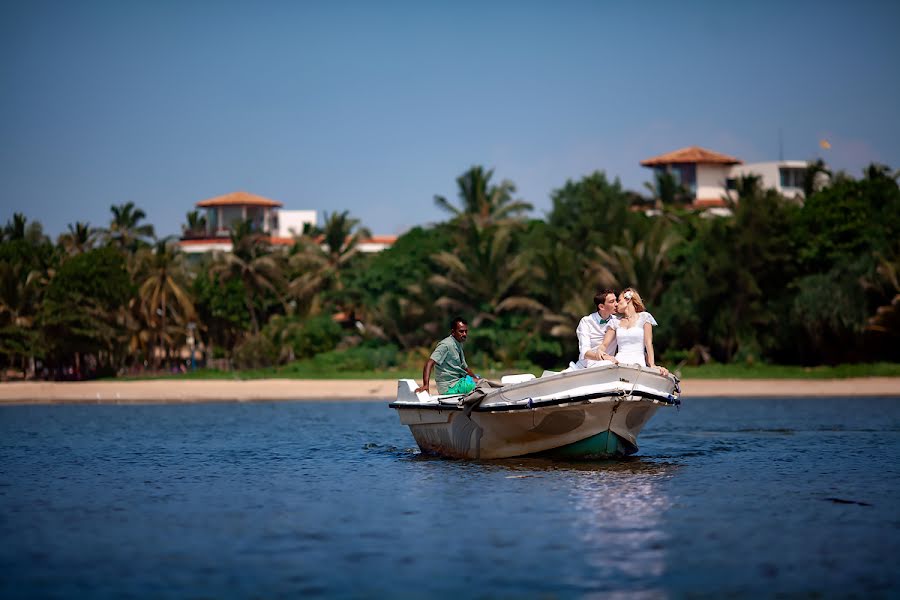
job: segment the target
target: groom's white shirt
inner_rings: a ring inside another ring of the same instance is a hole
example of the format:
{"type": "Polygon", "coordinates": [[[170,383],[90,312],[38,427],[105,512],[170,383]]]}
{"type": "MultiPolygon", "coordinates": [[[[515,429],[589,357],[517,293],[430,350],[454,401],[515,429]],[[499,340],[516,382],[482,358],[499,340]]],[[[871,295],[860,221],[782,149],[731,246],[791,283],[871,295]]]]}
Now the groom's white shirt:
{"type": "MultiPolygon", "coordinates": [[[[593,361],[585,358],[585,352],[600,345],[604,339],[605,335],[610,323],[614,320],[618,320],[617,315],[611,315],[609,319],[604,322],[598,311],[582,318],[579,323],[576,329],[576,335],[578,340],[579,350],[579,357],[578,366],[584,368],[597,364],[602,361],[593,361]]],[[[617,347],[615,340],[606,351],[608,354],[615,355],[617,347]]]]}

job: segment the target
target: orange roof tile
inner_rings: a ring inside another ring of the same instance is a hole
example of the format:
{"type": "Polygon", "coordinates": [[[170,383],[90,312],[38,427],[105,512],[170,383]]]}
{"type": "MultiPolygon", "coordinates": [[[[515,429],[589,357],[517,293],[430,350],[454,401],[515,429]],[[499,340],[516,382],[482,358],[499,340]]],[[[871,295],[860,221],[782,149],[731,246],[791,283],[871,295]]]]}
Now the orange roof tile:
{"type": "MultiPolygon", "coordinates": [[[[201,238],[182,239],[178,242],[183,245],[222,244],[231,244],[231,237],[205,237],[201,238]]],[[[396,242],[397,236],[384,235],[361,239],[361,243],[372,243],[377,244],[392,245],[396,242]]],[[[270,243],[274,245],[292,245],[297,241],[292,237],[286,237],[268,236],[264,238],[270,243]]],[[[318,241],[322,241],[325,236],[319,236],[318,241]]]]}
{"type": "Polygon", "coordinates": [[[282,203],[243,191],[239,191],[201,201],[196,203],[196,207],[211,207],[237,205],[241,205],[271,207],[283,207],[282,203]]]}
{"type": "Polygon", "coordinates": [[[710,164],[724,164],[728,165],[739,164],[743,164],[741,160],[730,156],[709,150],[696,146],[691,146],[648,159],[644,160],[639,163],[643,166],[652,166],[685,163],[710,164]]]}
{"type": "Polygon", "coordinates": [[[726,206],[726,201],[722,198],[697,198],[692,204],[694,208],[701,208],[722,207],[726,206]]]}
{"type": "Polygon", "coordinates": [[[394,235],[377,235],[363,240],[361,240],[365,243],[385,244],[389,245],[393,245],[397,240],[398,236],[394,235]]]}

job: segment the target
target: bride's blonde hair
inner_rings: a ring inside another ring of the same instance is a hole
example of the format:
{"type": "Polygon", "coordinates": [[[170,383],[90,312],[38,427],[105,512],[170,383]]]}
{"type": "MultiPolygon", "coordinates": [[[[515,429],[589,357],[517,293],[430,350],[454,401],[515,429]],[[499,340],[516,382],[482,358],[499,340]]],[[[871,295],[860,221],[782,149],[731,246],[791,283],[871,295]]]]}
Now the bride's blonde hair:
{"type": "Polygon", "coordinates": [[[623,295],[626,299],[630,300],[634,307],[637,313],[643,312],[647,311],[639,293],[633,287],[629,287],[623,290],[623,295]]]}

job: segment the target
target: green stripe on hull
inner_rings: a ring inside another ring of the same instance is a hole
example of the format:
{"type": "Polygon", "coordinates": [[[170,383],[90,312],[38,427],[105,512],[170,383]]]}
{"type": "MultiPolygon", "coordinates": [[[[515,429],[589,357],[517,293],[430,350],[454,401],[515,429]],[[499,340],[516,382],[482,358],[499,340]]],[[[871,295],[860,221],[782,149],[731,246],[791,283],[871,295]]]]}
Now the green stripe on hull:
{"type": "Polygon", "coordinates": [[[596,458],[627,455],[635,453],[638,449],[611,431],[604,431],[588,438],[551,450],[541,453],[542,454],[562,458],[574,459],[581,458],[596,458]]]}

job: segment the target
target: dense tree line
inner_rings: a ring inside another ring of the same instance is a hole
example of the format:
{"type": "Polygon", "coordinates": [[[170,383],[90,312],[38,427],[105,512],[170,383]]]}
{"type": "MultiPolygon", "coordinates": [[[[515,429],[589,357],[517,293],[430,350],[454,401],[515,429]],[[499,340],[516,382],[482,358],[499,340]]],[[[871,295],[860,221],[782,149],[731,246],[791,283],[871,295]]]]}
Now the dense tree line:
{"type": "MultiPolygon", "coordinates": [[[[238,367],[267,366],[336,352],[356,368],[377,368],[419,358],[444,332],[450,314],[468,316],[472,327],[467,350],[473,360],[498,366],[529,362],[546,367],[564,366],[576,353],[574,326],[590,309],[595,288],[636,286],[660,324],[655,343],[665,362],[764,362],[798,365],[897,359],[900,354],[900,191],[897,172],[872,164],[860,178],[828,173],[823,164],[814,162],[807,173],[806,200],[801,203],[760,187],[758,178],[739,179],[730,217],[690,210],[683,191],[665,174],[648,187],[650,198],[627,190],[600,172],[564,184],[552,193],[552,207],[543,220],[531,216],[534,207],[518,198],[512,181],[494,183],[492,171],[477,166],[458,177],[458,201],[435,197],[448,219],[407,231],[390,249],[376,254],[359,253],[360,241],[371,234],[346,212],[326,213],[323,225],[296,237],[291,247],[274,247],[248,223],[236,223],[232,232],[233,252],[194,256],[182,254],[175,239],[157,239],[142,210],[130,203],[111,207],[111,221],[104,229],[76,222],[53,243],[39,225],[15,213],[0,237],[0,364],[5,372],[60,378],[112,374],[127,369],[161,369],[183,364],[190,343],[238,367]]],[[[206,228],[200,215],[189,212],[184,229],[187,238],[206,228]]]]}

